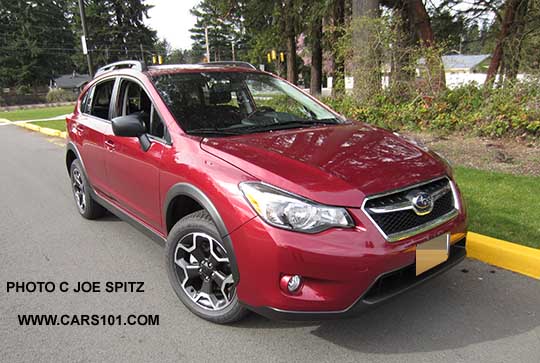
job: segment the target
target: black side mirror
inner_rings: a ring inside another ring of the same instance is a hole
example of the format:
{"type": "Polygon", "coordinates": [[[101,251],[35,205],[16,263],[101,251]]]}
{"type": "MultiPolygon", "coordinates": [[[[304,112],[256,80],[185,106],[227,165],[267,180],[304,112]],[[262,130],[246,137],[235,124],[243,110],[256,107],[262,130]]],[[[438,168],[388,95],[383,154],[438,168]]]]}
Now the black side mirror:
{"type": "Polygon", "coordinates": [[[116,136],[125,137],[139,137],[147,132],[146,131],[138,116],[139,115],[129,115],[117,117],[112,120],[112,127],[113,131],[116,136]]]}
{"type": "Polygon", "coordinates": [[[112,119],[112,128],[114,135],[122,137],[138,137],[142,150],[146,151],[151,147],[151,143],[146,133],[146,130],[138,115],[132,114],[133,115],[122,116],[112,119]]]}

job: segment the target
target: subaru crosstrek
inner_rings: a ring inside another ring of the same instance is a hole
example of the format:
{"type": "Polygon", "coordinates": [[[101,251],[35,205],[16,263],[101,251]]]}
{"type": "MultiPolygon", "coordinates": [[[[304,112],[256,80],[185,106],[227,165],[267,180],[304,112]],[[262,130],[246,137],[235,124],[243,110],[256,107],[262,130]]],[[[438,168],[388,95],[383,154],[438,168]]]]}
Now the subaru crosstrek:
{"type": "Polygon", "coordinates": [[[108,210],[166,244],[166,267],[172,288],[187,308],[200,317],[220,324],[240,320],[250,310],[269,317],[288,319],[316,319],[354,314],[383,302],[456,265],[465,257],[466,213],[450,167],[444,159],[413,140],[367,124],[350,121],[285,80],[247,64],[231,62],[147,67],[140,62],[126,61],[104,66],[82,92],[72,115],[67,118],[68,137],[66,163],[78,212],[87,219],[99,218],[108,210]]]}

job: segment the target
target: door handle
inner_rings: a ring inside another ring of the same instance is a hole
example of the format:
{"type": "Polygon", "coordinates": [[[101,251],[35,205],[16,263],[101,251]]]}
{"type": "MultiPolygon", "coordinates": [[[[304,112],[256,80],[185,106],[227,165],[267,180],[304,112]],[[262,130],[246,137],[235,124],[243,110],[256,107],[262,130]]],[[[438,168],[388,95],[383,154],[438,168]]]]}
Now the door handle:
{"type": "Polygon", "coordinates": [[[112,151],[116,150],[115,149],[115,144],[114,142],[110,140],[106,140],[105,143],[105,147],[106,145],[107,150],[112,151]]]}
{"type": "Polygon", "coordinates": [[[82,136],[84,133],[85,129],[82,125],[78,124],[75,127],[75,133],[80,136],[82,136]]]}

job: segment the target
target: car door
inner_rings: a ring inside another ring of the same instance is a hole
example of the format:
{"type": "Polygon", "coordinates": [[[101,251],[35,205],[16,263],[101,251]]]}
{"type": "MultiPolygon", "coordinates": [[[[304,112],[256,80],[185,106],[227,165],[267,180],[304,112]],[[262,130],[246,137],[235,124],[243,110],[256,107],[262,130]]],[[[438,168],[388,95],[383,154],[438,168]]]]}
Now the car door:
{"type": "Polygon", "coordinates": [[[162,222],[159,188],[159,181],[162,153],[171,146],[167,140],[166,127],[141,83],[131,78],[121,78],[116,88],[115,109],[115,116],[124,116],[132,114],[138,114],[146,129],[151,142],[150,148],[146,151],[142,149],[138,137],[122,137],[116,136],[111,133],[105,136],[105,147],[108,151],[106,162],[108,179],[112,189],[113,197],[120,206],[151,227],[160,231],[162,222]]]}
{"type": "Polygon", "coordinates": [[[70,129],[71,137],[75,140],[83,161],[86,173],[91,185],[98,193],[107,194],[109,188],[106,171],[105,160],[106,153],[104,147],[104,136],[110,128],[110,109],[113,90],[116,79],[112,78],[100,82],[89,89],[83,100],[80,112],[77,116],[73,118],[70,124],[70,129]]]}

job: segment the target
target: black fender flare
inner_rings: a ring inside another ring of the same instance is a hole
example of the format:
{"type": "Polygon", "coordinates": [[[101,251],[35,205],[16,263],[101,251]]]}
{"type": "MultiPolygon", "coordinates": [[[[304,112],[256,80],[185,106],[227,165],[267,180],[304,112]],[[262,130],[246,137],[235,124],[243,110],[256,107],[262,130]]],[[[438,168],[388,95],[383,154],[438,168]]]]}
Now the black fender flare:
{"type": "Polygon", "coordinates": [[[72,141],[68,141],[66,145],[66,153],[65,158],[66,166],[68,174],[70,173],[69,166],[67,163],[67,159],[68,157],[69,151],[72,151],[80,162],[82,166],[83,170],[86,176],[86,170],[83,159],[82,158],[77,147],[72,141]]]}
{"type": "Polygon", "coordinates": [[[187,183],[177,183],[170,188],[167,193],[165,198],[163,210],[163,218],[164,226],[167,226],[167,215],[169,206],[175,197],[180,196],[187,196],[198,202],[209,214],[217,228],[218,232],[227,251],[235,284],[239,284],[240,276],[233,245],[227,229],[217,209],[208,196],[202,191],[194,185],[187,183]]]}

